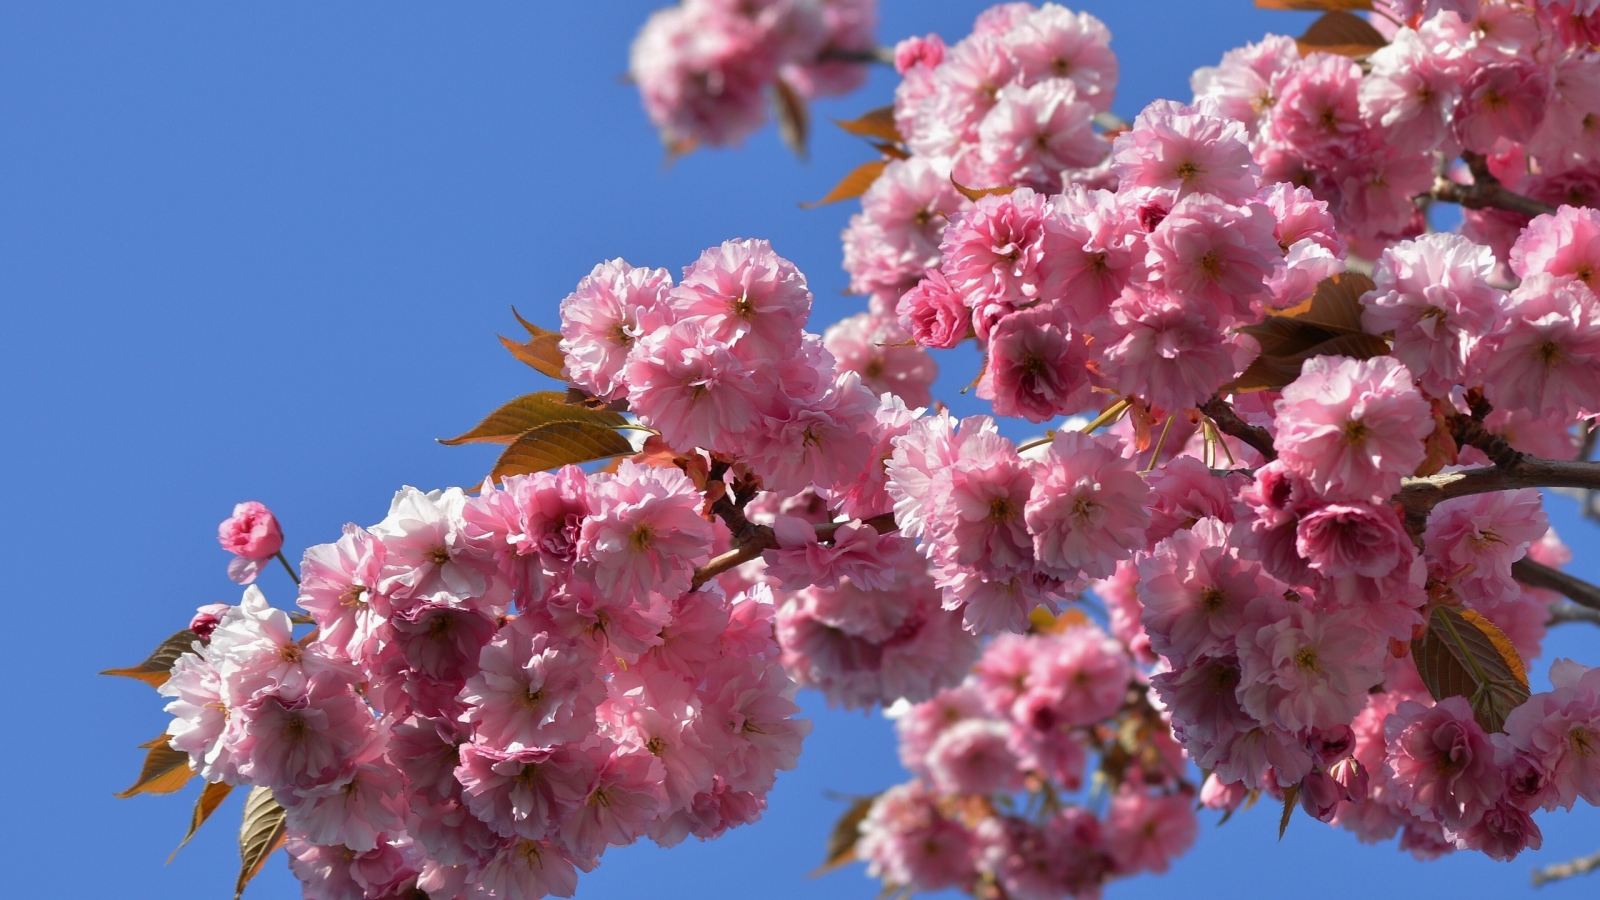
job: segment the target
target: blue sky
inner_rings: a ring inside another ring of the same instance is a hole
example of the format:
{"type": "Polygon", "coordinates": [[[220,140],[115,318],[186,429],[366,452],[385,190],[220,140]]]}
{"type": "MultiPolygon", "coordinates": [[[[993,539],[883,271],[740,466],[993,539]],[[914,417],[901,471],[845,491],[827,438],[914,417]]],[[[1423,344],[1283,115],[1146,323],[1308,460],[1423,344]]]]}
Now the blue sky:
{"type": "MultiPolygon", "coordinates": [[[[376,522],[398,485],[474,484],[492,461],[492,449],[437,446],[501,401],[542,386],[493,339],[516,331],[509,307],[554,326],[557,303],[596,262],[613,257],[676,270],[725,237],[767,237],[808,275],[817,297],[816,329],[863,306],[844,294],[838,236],[852,205],[800,210],[869,153],[864,145],[821,122],[808,165],[790,158],[769,128],[738,151],[696,154],[668,169],[624,73],[628,43],[657,0],[593,3],[0,3],[0,454],[8,480],[0,515],[0,564],[10,576],[9,637],[0,668],[14,695],[0,791],[0,843],[11,860],[4,895],[208,899],[227,895],[236,870],[236,800],[168,867],[162,863],[185,829],[192,795],[114,800],[137,771],[140,744],[165,727],[158,696],[138,683],[96,677],[97,669],[134,663],[203,603],[238,599],[213,532],[236,500],[261,499],[281,515],[291,549],[335,538],[344,521],[376,522]]],[[[816,725],[798,770],[781,778],[766,819],[712,844],[616,849],[580,884],[579,897],[875,897],[859,867],[808,881],[839,805],[827,793],[869,793],[902,779],[884,720],[829,711],[807,694],[816,725]]],[[[1168,876],[1115,883],[1106,896],[1395,896],[1527,894],[1528,866],[1595,850],[1600,813],[1545,816],[1546,849],[1506,866],[1466,855],[1426,866],[1299,818],[1279,845],[1274,810],[1261,807],[1215,829],[1168,876]]],[[[1270,29],[1297,34],[1307,16],[1253,10],[1247,0],[1098,0],[1084,5],[1111,25],[1124,72],[1116,110],[1129,118],[1154,97],[1187,97],[1188,72],[1270,29]]],[[[952,0],[883,0],[882,41],[931,30],[959,39],[984,3],[952,0]]],[[[1578,552],[1578,573],[1600,578],[1600,533],[1553,498],[1552,517],[1578,552]]],[[[841,119],[889,101],[893,73],[879,71],[865,90],[816,110],[841,119]]],[[[1548,644],[1557,653],[1596,663],[1595,633],[1570,625],[1548,644]]],[[[280,856],[249,891],[258,900],[299,896],[280,856]]],[[[947,399],[972,378],[976,359],[949,353],[939,391],[947,399]]],[[[262,586],[280,606],[293,598],[284,573],[268,570],[262,586]]],[[[1593,880],[1542,888],[1548,898],[1593,896],[1593,880]]]]}

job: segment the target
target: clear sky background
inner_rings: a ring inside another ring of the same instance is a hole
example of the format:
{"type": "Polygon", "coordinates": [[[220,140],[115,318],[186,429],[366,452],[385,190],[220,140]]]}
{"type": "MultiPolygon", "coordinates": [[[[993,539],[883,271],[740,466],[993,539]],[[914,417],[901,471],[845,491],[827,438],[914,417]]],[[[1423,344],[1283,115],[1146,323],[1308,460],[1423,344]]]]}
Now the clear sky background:
{"type": "MultiPolygon", "coordinates": [[[[475,484],[493,459],[493,448],[445,448],[432,439],[462,432],[502,400],[549,386],[499,348],[494,333],[517,333],[509,307],[554,327],[558,302],[595,263],[611,257],[677,270],[726,237],[766,237],[807,274],[817,299],[813,331],[864,306],[843,290],[838,234],[855,204],[800,211],[871,151],[821,120],[808,165],[787,155],[770,128],[739,150],[697,154],[668,168],[624,73],[630,40],[658,0],[444,4],[353,2],[2,2],[0,9],[0,547],[7,639],[0,670],[10,695],[0,756],[0,845],[5,897],[226,898],[236,873],[237,797],[169,867],[162,864],[185,830],[196,786],[177,796],[113,799],[138,771],[141,744],[164,729],[160,698],[139,683],[95,676],[97,669],[134,664],[205,602],[238,601],[213,534],[236,500],[259,499],[278,511],[292,551],[336,538],[344,521],[377,522],[397,486],[475,484]]],[[[808,881],[840,805],[828,793],[870,793],[903,779],[885,720],[830,711],[810,693],[803,702],[817,722],[798,771],[781,776],[765,819],[711,844],[615,849],[579,884],[579,898],[874,898],[860,866],[808,881]]],[[[1282,844],[1275,840],[1277,810],[1265,804],[1217,829],[1209,812],[1200,844],[1167,875],[1114,883],[1107,897],[1327,897],[1526,896],[1529,867],[1600,847],[1600,813],[1542,815],[1546,848],[1505,866],[1468,854],[1425,865],[1298,816],[1282,844]]],[[[1084,0],[1113,30],[1124,73],[1115,110],[1129,118],[1155,97],[1188,98],[1188,73],[1269,30],[1298,34],[1309,17],[1253,10],[1247,0],[1084,0]]],[[[934,30],[955,41],[987,4],[967,0],[883,0],[882,42],[934,30]]],[[[1552,517],[1578,553],[1577,573],[1600,578],[1600,530],[1575,518],[1571,500],[1551,498],[1552,517]]],[[[895,77],[880,69],[864,90],[816,110],[842,119],[889,101],[895,77]]],[[[1567,625],[1546,646],[1592,664],[1600,631],[1567,625]]],[[[299,896],[280,855],[248,891],[257,900],[299,896]]],[[[948,399],[975,374],[975,356],[946,353],[939,393],[948,399]]],[[[287,576],[269,568],[261,585],[279,606],[293,602],[287,576]]],[[[1595,896],[1593,878],[1540,889],[1549,898],[1595,896]]]]}

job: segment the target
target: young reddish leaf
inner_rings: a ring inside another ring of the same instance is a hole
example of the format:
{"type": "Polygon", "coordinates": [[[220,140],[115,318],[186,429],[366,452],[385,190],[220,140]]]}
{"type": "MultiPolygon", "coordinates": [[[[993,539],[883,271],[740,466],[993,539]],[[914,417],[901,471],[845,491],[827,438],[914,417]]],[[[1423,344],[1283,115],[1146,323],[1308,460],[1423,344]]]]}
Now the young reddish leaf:
{"type": "Polygon", "coordinates": [[[249,882],[260,870],[268,857],[286,842],[286,813],[274,798],[270,788],[254,786],[246,799],[239,837],[241,866],[236,888],[235,900],[239,900],[249,882]]]}
{"type": "Polygon", "coordinates": [[[1333,355],[1364,359],[1387,354],[1390,348],[1385,339],[1362,332],[1360,297],[1374,287],[1371,278],[1355,273],[1344,273],[1322,281],[1311,297],[1293,307],[1267,316],[1262,322],[1239,329],[1257,339],[1261,352],[1239,377],[1223,388],[1224,392],[1238,393],[1281,389],[1297,378],[1304,361],[1316,356],[1333,355]]]}
{"type": "Polygon", "coordinates": [[[191,825],[183,839],[167,860],[169,864],[183,847],[191,840],[198,830],[231,792],[232,786],[224,782],[208,782],[203,789],[192,813],[191,825]]]}
{"type": "Polygon", "coordinates": [[[137,781],[129,788],[115,795],[119,798],[128,798],[141,793],[158,794],[168,794],[181,789],[195,773],[190,767],[188,753],[171,749],[165,735],[153,741],[141,746],[147,748],[147,754],[137,781]]]}
{"type": "Polygon", "coordinates": [[[1473,707],[1475,718],[1487,732],[1503,732],[1506,715],[1529,698],[1530,691],[1524,666],[1516,650],[1502,632],[1476,612],[1441,606],[1435,609],[1423,636],[1412,641],[1411,650],[1419,675],[1436,701],[1451,696],[1465,697],[1473,707]]]}
{"type": "Polygon", "coordinates": [[[897,144],[903,142],[903,137],[899,132],[895,121],[894,107],[890,105],[870,110],[852,121],[833,120],[840,128],[853,135],[897,144]]]}
{"type": "Polygon", "coordinates": [[[772,101],[781,139],[800,160],[806,160],[810,118],[806,100],[785,81],[780,78],[773,83],[772,101]]]}
{"type": "Polygon", "coordinates": [[[186,629],[172,635],[164,641],[140,664],[133,667],[104,670],[98,674],[131,678],[143,681],[153,687],[159,687],[167,681],[172,667],[178,657],[186,652],[191,652],[193,643],[199,640],[199,636],[193,631],[186,629]]]}
{"type": "Polygon", "coordinates": [[[1320,17],[1297,41],[1301,54],[1306,55],[1312,52],[1326,52],[1355,57],[1366,56],[1389,43],[1381,33],[1366,20],[1349,12],[1333,10],[1320,17]]]}
{"type": "Polygon", "coordinates": [[[836,822],[828,837],[824,863],[810,873],[811,877],[816,877],[855,861],[855,848],[860,835],[860,825],[867,815],[877,795],[856,798],[836,822]]]}
{"type": "Polygon", "coordinates": [[[1040,606],[1029,612],[1029,634],[1054,635],[1086,624],[1090,621],[1083,610],[1075,606],[1064,609],[1060,615],[1052,615],[1045,606],[1040,606]]]}
{"type": "Polygon", "coordinates": [[[1258,8],[1280,10],[1306,11],[1369,10],[1373,8],[1372,0],[1255,0],[1255,4],[1258,8]]]}
{"type": "Polygon", "coordinates": [[[1015,191],[1015,186],[1006,186],[982,189],[969,188],[959,183],[951,176],[951,183],[962,195],[975,202],[986,196],[997,195],[1007,195],[1015,191]]]}
{"type": "Polygon", "coordinates": [[[565,382],[564,357],[559,348],[561,334],[543,329],[526,321],[513,307],[513,314],[528,332],[531,338],[525,343],[520,343],[500,335],[501,343],[518,359],[543,374],[565,382]]]}
{"type": "Polygon", "coordinates": [[[614,429],[587,422],[569,421],[552,423],[534,428],[521,435],[504,451],[496,462],[490,476],[492,481],[511,475],[543,471],[570,464],[581,464],[633,453],[633,445],[614,429]]]}
{"type": "Polygon", "coordinates": [[[874,160],[860,165],[848,174],[826,195],[817,201],[799,204],[803,208],[812,208],[858,197],[865,193],[883,172],[887,165],[886,160],[874,160]]]}
{"type": "Polygon", "coordinates": [[[438,440],[441,444],[456,445],[473,442],[510,443],[525,432],[542,425],[563,421],[586,422],[610,428],[626,424],[625,418],[618,413],[568,403],[568,395],[560,392],[539,392],[520,397],[498,408],[470,431],[455,438],[438,440]]]}
{"type": "Polygon", "coordinates": [[[905,160],[910,158],[911,154],[899,145],[886,142],[871,141],[871,145],[881,153],[889,160],[905,160]]]}

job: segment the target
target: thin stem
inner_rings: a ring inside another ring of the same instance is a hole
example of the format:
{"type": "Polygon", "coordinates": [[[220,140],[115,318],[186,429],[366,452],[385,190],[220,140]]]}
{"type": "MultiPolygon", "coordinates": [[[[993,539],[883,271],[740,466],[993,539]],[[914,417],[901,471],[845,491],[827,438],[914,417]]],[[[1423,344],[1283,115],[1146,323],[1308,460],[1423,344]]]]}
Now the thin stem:
{"type": "Polygon", "coordinates": [[[1541,869],[1535,869],[1532,874],[1532,883],[1535,888],[1548,882],[1561,880],[1590,872],[1600,867],[1600,850],[1592,854],[1563,863],[1547,866],[1541,869]]]}
{"type": "Polygon", "coordinates": [[[1600,610],[1600,588],[1588,582],[1557,569],[1539,563],[1525,557],[1512,565],[1512,573],[1516,580],[1530,587],[1554,591],[1563,595],[1576,604],[1594,610],[1600,610]]]}
{"type": "Polygon", "coordinates": [[[281,562],[286,571],[297,586],[301,584],[301,580],[295,571],[280,549],[275,555],[277,559],[281,562]]]}
{"type": "Polygon", "coordinates": [[[1409,516],[1420,516],[1423,521],[1433,507],[1445,500],[1477,494],[1532,487],[1562,487],[1600,489],[1600,463],[1544,459],[1520,454],[1516,461],[1508,465],[1482,467],[1418,478],[1407,479],[1397,498],[1409,516]]]}
{"type": "Polygon", "coordinates": [[[1131,407],[1131,401],[1126,398],[1121,398],[1109,405],[1095,418],[1080,429],[1080,433],[1089,434],[1106,425],[1113,423],[1125,413],[1131,407]]]}

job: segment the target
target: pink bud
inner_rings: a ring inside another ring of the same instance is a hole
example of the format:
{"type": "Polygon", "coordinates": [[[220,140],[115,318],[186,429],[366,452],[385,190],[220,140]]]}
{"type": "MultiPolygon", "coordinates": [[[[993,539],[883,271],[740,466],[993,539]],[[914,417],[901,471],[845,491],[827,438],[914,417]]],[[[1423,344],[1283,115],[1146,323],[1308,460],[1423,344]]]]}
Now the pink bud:
{"type": "Polygon", "coordinates": [[[1312,817],[1325,822],[1331,819],[1340,802],[1345,799],[1343,788],[1331,775],[1321,770],[1314,770],[1301,781],[1299,798],[1302,808],[1312,817]]]}
{"type": "Polygon", "coordinates": [[[223,548],[237,556],[250,560],[266,560],[278,553],[283,543],[282,531],[273,513],[261,503],[253,501],[236,504],[232,516],[223,522],[218,528],[218,539],[223,548]]]}
{"type": "Polygon", "coordinates": [[[1329,729],[1314,729],[1309,743],[1311,751],[1315,754],[1320,765],[1329,766],[1349,755],[1354,745],[1354,733],[1348,725],[1341,724],[1329,729]]]}
{"type": "Polygon", "coordinates": [[[1368,797],[1369,777],[1364,768],[1355,757],[1350,756],[1336,762],[1329,770],[1329,775],[1342,787],[1343,799],[1352,802],[1360,802],[1368,797]]]}
{"type": "Polygon", "coordinates": [[[1248,793],[1242,782],[1222,783],[1214,772],[1206,778],[1200,793],[1200,802],[1209,809],[1231,811],[1238,808],[1248,793]]]}
{"type": "Polygon", "coordinates": [[[198,609],[189,626],[189,630],[194,631],[201,641],[209,641],[211,634],[220,622],[223,614],[231,607],[227,604],[216,603],[203,606],[198,609]]]}
{"type": "Polygon", "coordinates": [[[930,69],[937,67],[943,60],[946,48],[942,39],[936,34],[930,34],[925,37],[912,37],[902,40],[894,48],[894,62],[897,72],[902,75],[915,66],[923,65],[930,69]]]}

